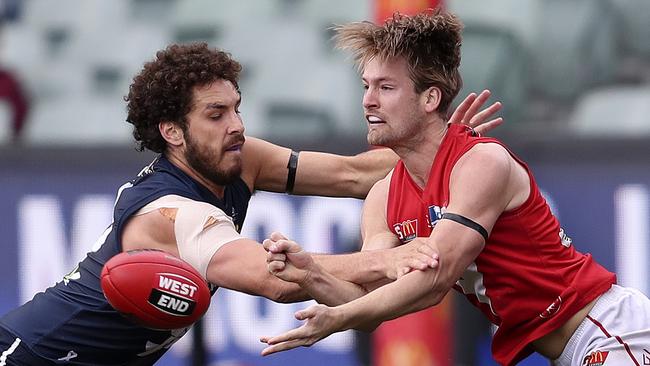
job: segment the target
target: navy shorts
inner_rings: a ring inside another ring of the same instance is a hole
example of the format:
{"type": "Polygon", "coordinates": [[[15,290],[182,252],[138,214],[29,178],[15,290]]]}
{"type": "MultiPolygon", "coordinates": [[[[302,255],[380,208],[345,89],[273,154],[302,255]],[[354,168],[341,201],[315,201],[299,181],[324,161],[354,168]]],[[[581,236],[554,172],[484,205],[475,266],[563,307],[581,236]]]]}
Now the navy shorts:
{"type": "Polygon", "coordinates": [[[33,354],[29,348],[15,335],[0,326],[0,366],[50,366],[55,364],[38,356],[33,354]]]}

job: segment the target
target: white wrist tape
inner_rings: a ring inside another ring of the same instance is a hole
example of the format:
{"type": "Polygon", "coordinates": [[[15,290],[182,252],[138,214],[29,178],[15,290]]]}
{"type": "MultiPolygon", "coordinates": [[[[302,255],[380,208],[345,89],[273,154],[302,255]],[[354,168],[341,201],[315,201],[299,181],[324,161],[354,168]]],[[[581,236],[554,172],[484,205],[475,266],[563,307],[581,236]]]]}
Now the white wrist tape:
{"type": "Polygon", "coordinates": [[[167,209],[163,211],[176,211],[171,216],[160,211],[174,221],[174,228],[178,250],[181,258],[194,267],[202,276],[206,279],[208,266],[212,257],[220,247],[227,243],[242,238],[236,230],[231,218],[220,209],[208,203],[191,200],[184,197],[173,195],[169,195],[160,198],[143,207],[137,214],[143,214],[158,209],[167,209]]]}

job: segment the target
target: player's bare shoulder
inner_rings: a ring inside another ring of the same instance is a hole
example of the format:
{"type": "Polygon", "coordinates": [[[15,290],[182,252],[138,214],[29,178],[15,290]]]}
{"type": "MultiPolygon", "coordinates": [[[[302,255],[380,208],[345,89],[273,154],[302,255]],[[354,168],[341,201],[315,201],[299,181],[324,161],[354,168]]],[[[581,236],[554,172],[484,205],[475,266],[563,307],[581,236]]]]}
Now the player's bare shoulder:
{"type": "Polygon", "coordinates": [[[512,167],[512,165],[515,161],[511,154],[505,147],[500,144],[492,142],[478,143],[471,148],[461,157],[459,159],[454,168],[454,170],[468,166],[472,168],[484,167],[484,169],[493,171],[496,173],[507,173],[512,167]]]}
{"type": "MultiPolygon", "coordinates": [[[[468,182],[473,182],[477,193],[481,191],[495,195],[501,195],[506,202],[504,210],[508,211],[520,206],[528,197],[530,193],[530,178],[526,169],[512,154],[507,148],[500,144],[492,142],[478,144],[474,146],[458,160],[452,171],[451,180],[464,185],[468,182]]],[[[452,190],[459,187],[452,184],[452,190]]]]}
{"type": "Polygon", "coordinates": [[[385,177],[377,181],[372,187],[367,196],[366,201],[371,200],[379,199],[380,200],[387,200],[388,194],[390,188],[390,184],[392,176],[394,170],[391,170],[385,177]]]}

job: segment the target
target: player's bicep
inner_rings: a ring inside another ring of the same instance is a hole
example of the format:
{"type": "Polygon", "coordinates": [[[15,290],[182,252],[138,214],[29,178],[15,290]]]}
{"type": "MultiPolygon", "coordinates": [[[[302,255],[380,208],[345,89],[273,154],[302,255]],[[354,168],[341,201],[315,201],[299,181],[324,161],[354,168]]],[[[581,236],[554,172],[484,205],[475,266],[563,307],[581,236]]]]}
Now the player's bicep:
{"type": "Polygon", "coordinates": [[[207,279],[208,268],[212,257],[223,245],[241,239],[241,235],[237,232],[233,222],[222,210],[206,203],[198,203],[194,202],[179,205],[175,219],[174,229],[180,258],[192,265],[207,279]]]}
{"type": "Polygon", "coordinates": [[[329,196],[353,196],[350,187],[353,183],[352,158],[332,154],[317,152],[301,152],[295,156],[293,163],[294,167],[290,170],[289,165],[292,150],[259,139],[249,138],[242,149],[244,160],[244,170],[243,175],[245,180],[249,179],[254,182],[254,189],[276,192],[290,191],[290,193],[329,196]],[[292,183],[287,184],[290,179],[292,183]]]}
{"type": "Polygon", "coordinates": [[[291,152],[291,150],[285,147],[279,146],[263,140],[247,136],[247,140],[242,149],[244,171],[242,173],[243,179],[253,185],[253,189],[275,192],[285,192],[288,174],[288,170],[287,166],[291,152]]]}
{"type": "Polygon", "coordinates": [[[453,169],[450,181],[450,197],[448,206],[444,215],[436,224],[429,239],[429,244],[439,252],[439,266],[440,270],[438,286],[449,287],[459,278],[465,270],[476,258],[484,248],[486,239],[484,235],[488,235],[507,203],[509,194],[508,183],[510,171],[508,158],[492,147],[486,149],[480,148],[463,156],[453,169]],[[451,213],[456,217],[448,217],[451,213]]]}
{"type": "Polygon", "coordinates": [[[361,222],[361,234],[363,242],[362,250],[384,249],[394,247],[399,245],[399,240],[389,228],[387,223],[386,208],[388,193],[390,182],[390,174],[389,176],[377,182],[370,191],[364,203],[361,222]]]}
{"type": "Polygon", "coordinates": [[[389,149],[375,149],[352,156],[342,156],[328,153],[304,151],[300,153],[300,159],[298,163],[294,193],[299,194],[323,195],[330,196],[366,198],[371,188],[378,181],[384,178],[397,161],[397,155],[389,149]]]}
{"type": "MultiPolygon", "coordinates": [[[[497,219],[504,211],[512,197],[510,179],[512,171],[512,159],[507,151],[502,146],[492,143],[476,145],[462,157],[453,168],[449,183],[450,191],[449,203],[445,212],[466,218],[481,226],[489,233],[497,219]]],[[[460,221],[460,225],[472,230],[472,224],[464,225],[460,221]]],[[[480,234],[476,229],[475,233],[480,234]]]]}

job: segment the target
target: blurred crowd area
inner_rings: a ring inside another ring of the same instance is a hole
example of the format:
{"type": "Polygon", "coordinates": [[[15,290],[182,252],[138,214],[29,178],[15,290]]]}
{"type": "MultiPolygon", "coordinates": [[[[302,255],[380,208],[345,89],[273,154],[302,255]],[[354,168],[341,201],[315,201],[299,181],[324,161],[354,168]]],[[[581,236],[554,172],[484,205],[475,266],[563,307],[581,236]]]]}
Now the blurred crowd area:
{"type": "MultiPolygon", "coordinates": [[[[0,143],[16,142],[28,146],[65,146],[132,145],[130,125],[125,122],[125,96],[132,78],[156,51],[173,42],[203,41],[230,52],[245,66],[240,84],[243,95],[242,112],[248,135],[284,140],[315,140],[337,136],[364,136],[365,127],[361,106],[362,86],[349,56],[333,49],[331,25],[374,18],[373,0],[2,0],[0,66],[16,83],[0,82],[0,88],[18,90],[0,92],[0,143]],[[24,119],[20,122],[21,94],[24,119]]],[[[650,0],[446,0],[444,6],[460,16],[465,25],[461,71],[465,86],[460,96],[490,87],[494,99],[504,102],[503,115],[507,122],[501,131],[514,134],[573,135],[583,137],[650,136],[650,0]]]]}

